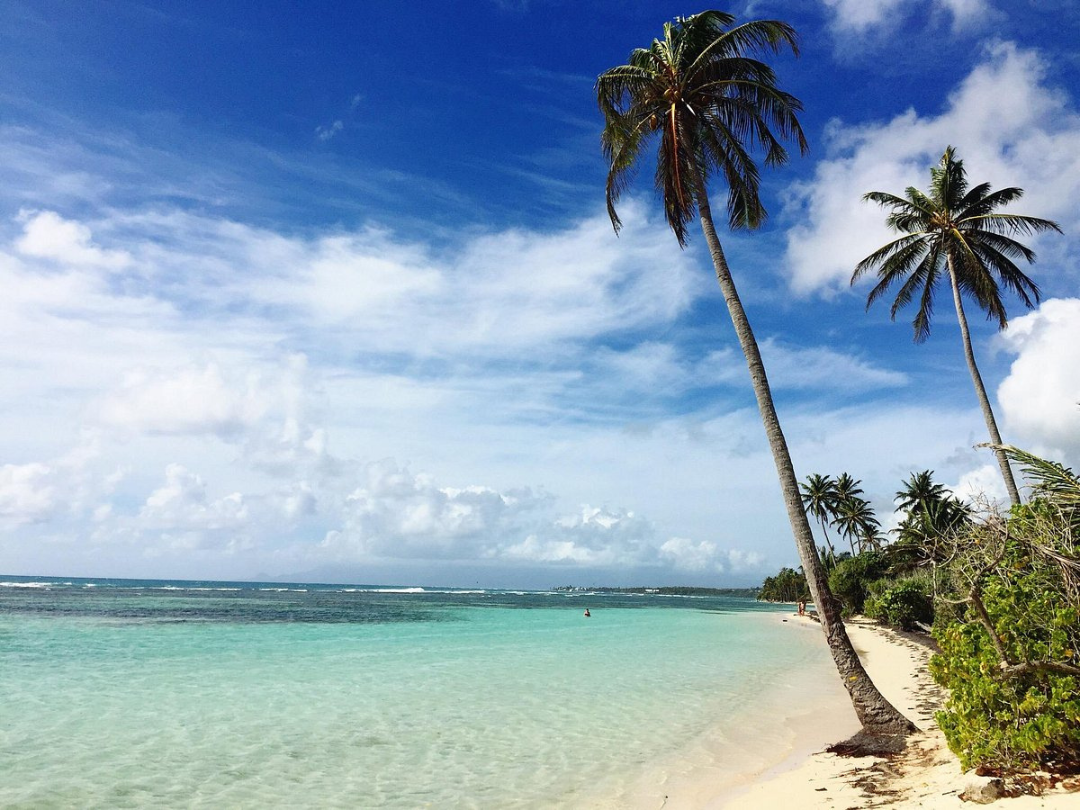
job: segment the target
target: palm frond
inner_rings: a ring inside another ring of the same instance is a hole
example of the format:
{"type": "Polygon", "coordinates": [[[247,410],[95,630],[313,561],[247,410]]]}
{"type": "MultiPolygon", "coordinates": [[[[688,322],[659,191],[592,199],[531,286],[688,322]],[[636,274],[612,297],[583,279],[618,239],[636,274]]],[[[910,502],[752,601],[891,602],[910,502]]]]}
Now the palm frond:
{"type": "Polygon", "coordinates": [[[918,311],[912,323],[914,333],[913,338],[915,343],[923,343],[930,337],[936,285],[937,270],[938,262],[936,249],[929,254],[920,267],[921,275],[922,294],[918,311]]]}
{"type": "Polygon", "coordinates": [[[912,233],[899,238],[887,244],[865,258],[857,264],[851,278],[851,283],[854,284],[859,278],[868,273],[876,270],[894,255],[917,246],[921,250],[925,250],[924,233],[912,233]]]}
{"type": "Polygon", "coordinates": [[[1059,233],[1063,233],[1059,224],[1053,221],[1034,217],[997,213],[983,213],[971,216],[966,216],[957,222],[964,223],[977,223],[979,227],[1001,234],[1009,234],[1032,235],[1043,232],[1052,231],[1059,233]]]}
{"type": "Polygon", "coordinates": [[[1074,508],[1080,508],[1080,477],[1069,468],[1060,463],[1045,459],[1011,445],[1002,445],[986,444],[990,449],[1002,451],[1012,461],[1020,466],[1023,474],[1030,482],[1035,493],[1047,496],[1061,505],[1067,505],[1074,508]]]}

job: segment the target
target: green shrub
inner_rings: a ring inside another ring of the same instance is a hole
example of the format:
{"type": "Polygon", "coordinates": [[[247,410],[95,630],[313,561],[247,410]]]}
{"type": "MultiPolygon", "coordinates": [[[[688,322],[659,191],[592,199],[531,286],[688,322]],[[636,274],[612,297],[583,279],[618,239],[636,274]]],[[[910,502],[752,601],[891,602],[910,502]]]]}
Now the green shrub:
{"type": "Polygon", "coordinates": [[[933,603],[926,583],[923,579],[909,578],[890,584],[868,597],[865,606],[865,611],[868,616],[889,626],[903,630],[914,630],[918,623],[929,623],[933,621],[933,603]]]}
{"type": "MultiPolygon", "coordinates": [[[[937,722],[964,769],[979,765],[1015,770],[1080,762],[1080,677],[1038,671],[1009,677],[1002,673],[998,654],[982,624],[951,624],[936,636],[942,651],[930,661],[930,671],[937,682],[951,691],[943,711],[937,714],[937,722]]],[[[1025,660],[1046,660],[1042,651],[1075,660],[1078,651],[1064,648],[1065,626],[1059,626],[1061,641],[1037,636],[1025,641],[1020,626],[1028,625],[1021,612],[997,599],[987,599],[987,607],[1002,625],[1013,624],[1013,629],[999,633],[1011,647],[1027,647],[1025,660]]],[[[1075,634],[1080,618],[1076,607],[1031,604],[1033,610],[1052,610],[1054,624],[1071,626],[1075,634]]]]}
{"type": "Polygon", "coordinates": [[[840,560],[829,576],[829,585],[832,592],[843,604],[843,612],[845,616],[863,612],[869,584],[885,575],[888,569],[887,561],[881,553],[874,551],[867,551],[855,557],[840,560]]]}
{"type": "Polygon", "coordinates": [[[965,768],[980,765],[1015,771],[1043,767],[1060,769],[1080,765],[1080,676],[1073,671],[1080,662],[1080,605],[1075,596],[1072,567],[1078,559],[1068,525],[1057,515],[1035,504],[1016,508],[1008,523],[989,524],[969,532],[942,584],[952,587],[954,598],[967,598],[967,608],[938,616],[934,633],[942,651],[931,660],[931,674],[952,693],[937,718],[949,744],[965,768]],[[981,602],[997,640],[997,645],[974,605],[981,602]]]}

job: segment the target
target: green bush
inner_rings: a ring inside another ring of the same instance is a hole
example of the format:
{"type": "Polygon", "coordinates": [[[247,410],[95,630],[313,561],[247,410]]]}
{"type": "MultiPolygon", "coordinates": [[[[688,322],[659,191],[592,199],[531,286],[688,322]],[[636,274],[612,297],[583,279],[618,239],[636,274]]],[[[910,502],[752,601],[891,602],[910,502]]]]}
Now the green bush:
{"type": "Polygon", "coordinates": [[[952,693],[937,718],[949,744],[965,768],[982,765],[1010,771],[1046,767],[1057,769],[1080,766],[1080,676],[1071,671],[1080,663],[1080,607],[1075,596],[1071,566],[1078,560],[1067,523],[1041,506],[1027,505],[1015,509],[1007,527],[1001,523],[970,532],[953,563],[952,578],[942,583],[953,588],[953,598],[966,598],[970,605],[950,616],[940,615],[933,631],[942,651],[931,660],[931,674],[952,693]],[[996,637],[997,645],[974,605],[981,602],[996,637]]]}
{"type": "Polygon", "coordinates": [[[847,616],[864,612],[864,607],[871,583],[885,575],[889,567],[883,554],[875,551],[867,551],[856,556],[839,561],[829,575],[829,585],[832,592],[843,604],[843,614],[847,616]]]}
{"type": "MultiPolygon", "coordinates": [[[[951,696],[937,719],[951,747],[966,768],[978,764],[1012,769],[1037,767],[1056,762],[1080,762],[1080,677],[1036,670],[1008,677],[1002,670],[999,656],[985,628],[977,623],[953,624],[937,634],[942,653],[931,660],[931,671],[936,680],[950,690],[951,696]]],[[[1015,661],[1076,660],[1080,609],[1056,601],[1050,592],[1022,586],[999,586],[985,590],[985,603],[1001,640],[1015,661]]]]}
{"type": "Polygon", "coordinates": [[[933,621],[933,603],[926,582],[921,579],[909,578],[886,586],[868,597],[865,606],[865,611],[868,616],[889,626],[903,630],[914,630],[918,623],[929,623],[933,621]]]}

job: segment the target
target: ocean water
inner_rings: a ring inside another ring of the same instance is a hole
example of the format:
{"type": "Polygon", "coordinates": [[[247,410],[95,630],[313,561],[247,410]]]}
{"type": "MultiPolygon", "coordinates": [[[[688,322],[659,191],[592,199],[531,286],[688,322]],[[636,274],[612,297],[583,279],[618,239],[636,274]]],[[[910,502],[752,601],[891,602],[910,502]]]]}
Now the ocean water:
{"type": "Polygon", "coordinates": [[[716,769],[749,767],[739,752],[784,743],[782,726],[771,723],[776,707],[797,702],[793,672],[805,680],[829,669],[821,636],[782,625],[777,608],[739,599],[572,592],[439,591],[334,586],[0,578],[0,807],[190,807],[511,808],[623,806],[634,791],[664,790],[664,782],[688,760],[716,769]]]}

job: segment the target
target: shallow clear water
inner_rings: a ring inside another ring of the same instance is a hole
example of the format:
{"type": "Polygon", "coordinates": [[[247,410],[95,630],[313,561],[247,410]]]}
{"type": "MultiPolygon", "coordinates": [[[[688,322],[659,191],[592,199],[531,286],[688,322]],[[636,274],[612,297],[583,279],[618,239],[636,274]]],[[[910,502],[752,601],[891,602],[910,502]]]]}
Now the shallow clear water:
{"type": "Polygon", "coordinates": [[[335,587],[89,581],[38,585],[9,577],[0,587],[0,807],[287,806],[417,808],[576,806],[583,796],[617,788],[657,760],[727,723],[730,739],[753,735],[754,706],[790,681],[790,672],[820,666],[825,648],[808,634],[785,632],[765,607],[743,600],[554,593],[430,592],[392,593],[335,587]]]}

